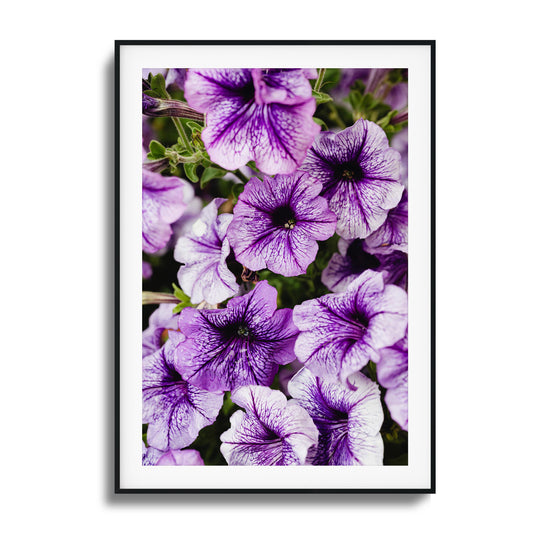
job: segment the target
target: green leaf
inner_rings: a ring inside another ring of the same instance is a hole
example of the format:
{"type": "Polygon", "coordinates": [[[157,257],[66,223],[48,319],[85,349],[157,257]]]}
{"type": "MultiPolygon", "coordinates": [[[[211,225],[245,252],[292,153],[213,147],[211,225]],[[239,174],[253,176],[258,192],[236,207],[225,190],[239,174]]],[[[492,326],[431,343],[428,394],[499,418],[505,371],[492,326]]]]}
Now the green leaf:
{"type": "Polygon", "coordinates": [[[184,163],[184,170],[186,175],[189,179],[191,182],[195,183],[199,181],[199,177],[196,173],[197,163],[184,163]]]}
{"type": "Polygon", "coordinates": [[[187,307],[191,307],[193,305],[189,302],[190,303],[184,302],[183,302],[176,305],[176,306],[173,310],[173,314],[179,314],[181,311],[182,310],[187,307]]]}
{"type": "Polygon", "coordinates": [[[377,121],[377,123],[380,127],[384,128],[389,125],[390,121],[398,112],[397,110],[391,110],[391,111],[387,113],[384,117],[377,121]]]}
{"type": "Polygon", "coordinates": [[[201,132],[203,128],[204,127],[200,124],[191,120],[185,122],[186,125],[191,131],[193,134],[196,130],[197,131],[201,132]]]}
{"type": "Polygon", "coordinates": [[[172,285],[174,292],[174,296],[182,301],[173,309],[173,314],[178,314],[186,307],[192,307],[193,305],[190,300],[190,297],[185,294],[174,282],[172,285]]]}
{"type": "Polygon", "coordinates": [[[354,90],[349,93],[348,99],[351,106],[355,111],[358,111],[361,107],[361,103],[363,98],[363,94],[361,94],[358,90],[354,90]]]}
{"type": "Polygon", "coordinates": [[[403,81],[403,69],[391,69],[388,74],[388,80],[392,85],[397,84],[403,81]]]}
{"type": "Polygon", "coordinates": [[[317,124],[321,126],[321,128],[325,129],[326,131],[328,130],[328,126],[327,125],[324,121],[319,118],[315,117],[313,117],[313,121],[317,124]]]}
{"type": "Polygon", "coordinates": [[[167,97],[166,87],[166,83],[165,79],[162,74],[158,74],[152,77],[150,81],[151,90],[155,92],[159,97],[163,98],[167,97]]]}
{"type": "Polygon", "coordinates": [[[315,99],[317,103],[317,105],[323,104],[333,100],[332,97],[325,93],[319,92],[314,90],[313,89],[312,94],[315,99]]]}
{"type": "Polygon", "coordinates": [[[161,159],[166,157],[165,151],[166,149],[161,143],[156,140],[152,140],[149,145],[150,154],[147,154],[153,159],[161,159]]]}
{"type": "Polygon", "coordinates": [[[157,98],[159,97],[159,93],[157,91],[151,90],[147,90],[143,92],[145,95],[157,98]]]}
{"type": "Polygon", "coordinates": [[[178,287],[174,282],[172,285],[173,289],[174,293],[173,291],[174,296],[183,302],[184,301],[190,301],[190,298],[184,293],[182,289],[178,287]]]}
{"type": "Polygon", "coordinates": [[[209,181],[223,177],[227,172],[226,170],[213,167],[210,167],[205,169],[201,177],[200,183],[200,187],[203,189],[209,181]]]}

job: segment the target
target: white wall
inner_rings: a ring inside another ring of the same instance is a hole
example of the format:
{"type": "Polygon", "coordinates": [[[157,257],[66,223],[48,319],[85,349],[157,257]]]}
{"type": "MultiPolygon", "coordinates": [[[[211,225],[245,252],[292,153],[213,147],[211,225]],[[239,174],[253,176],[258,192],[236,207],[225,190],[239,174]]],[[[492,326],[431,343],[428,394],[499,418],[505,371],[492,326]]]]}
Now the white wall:
{"type": "Polygon", "coordinates": [[[445,3],[384,1],[337,4],[326,2],[210,2],[78,2],[52,1],[4,4],[1,25],[2,199],[0,210],[2,234],[2,419],[2,523],[6,531],[105,531],[150,532],[162,529],[227,532],[275,529],[368,531],[493,530],[523,531],[529,519],[532,432],[530,387],[532,370],[531,327],[531,114],[532,81],[529,21],[524,2],[511,0],[495,9],[494,3],[449,1],[445,3]],[[112,496],[112,269],[113,113],[112,72],[114,39],[154,39],[158,38],[437,39],[438,283],[437,496],[201,496],[112,496]]]}

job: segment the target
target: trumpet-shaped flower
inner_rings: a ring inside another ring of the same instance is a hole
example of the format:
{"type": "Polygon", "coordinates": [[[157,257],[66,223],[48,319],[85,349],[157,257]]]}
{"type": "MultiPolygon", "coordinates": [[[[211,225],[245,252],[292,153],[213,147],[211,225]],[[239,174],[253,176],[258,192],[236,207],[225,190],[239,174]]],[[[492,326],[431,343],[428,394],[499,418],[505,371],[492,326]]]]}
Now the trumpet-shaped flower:
{"type": "Polygon", "coordinates": [[[206,114],[206,126],[202,133],[202,139],[212,161],[229,170],[234,170],[252,160],[263,173],[271,174],[292,172],[300,165],[320,128],[312,119],[316,105],[308,79],[316,76],[316,70],[310,69],[189,69],[185,83],[185,97],[191,107],[206,114]]]}
{"type": "Polygon", "coordinates": [[[187,337],[186,341],[177,345],[176,360],[177,370],[191,384],[210,391],[227,391],[239,386],[252,384],[271,385],[279,366],[288,363],[294,359],[294,344],[297,330],[292,321],[292,309],[277,309],[277,291],[266,282],[266,280],[258,283],[253,291],[241,297],[232,298],[225,309],[201,309],[186,308],[181,312],[179,325],[181,330],[187,337]]]}
{"type": "Polygon", "coordinates": [[[327,201],[319,195],[322,186],[305,173],[298,172],[293,175],[279,175],[273,178],[267,177],[262,181],[254,177],[247,183],[234,210],[235,216],[228,229],[228,236],[237,260],[252,271],[267,268],[276,273],[288,276],[294,276],[305,273],[311,262],[315,259],[318,249],[317,240],[325,240],[334,234],[336,225],[336,216],[327,208],[327,201]]]}
{"type": "Polygon", "coordinates": [[[217,215],[217,211],[224,199],[217,198],[203,209],[199,218],[192,226],[189,232],[177,240],[174,256],[177,261],[183,263],[178,272],[178,279],[181,287],[186,294],[190,296],[192,303],[197,304],[204,300],[211,304],[217,304],[234,295],[238,292],[239,288],[234,276],[228,268],[226,263],[226,259],[230,253],[230,246],[226,233],[234,215],[226,213],[217,215]]]}
{"type": "Polygon", "coordinates": [[[351,283],[344,292],[326,295],[316,299],[306,301],[294,308],[293,319],[300,332],[295,345],[295,352],[298,359],[315,374],[325,379],[343,381],[352,373],[360,370],[371,360],[375,362],[380,360],[379,349],[393,345],[404,336],[407,325],[407,293],[397,286],[383,284],[383,274],[367,270],[351,283]]]}
{"type": "Polygon", "coordinates": [[[170,449],[180,449],[191,444],[197,437],[200,429],[214,422],[222,405],[223,395],[210,392],[201,389],[183,380],[176,369],[176,362],[175,358],[176,346],[182,344],[184,337],[181,333],[170,331],[167,343],[159,350],[143,359],[143,423],[148,423],[147,440],[149,445],[163,451],[170,449]]]}
{"type": "Polygon", "coordinates": [[[246,412],[239,410],[230,417],[231,427],[221,435],[221,452],[229,465],[246,465],[263,466],[300,465],[305,463],[309,449],[318,443],[318,431],[308,413],[293,400],[288,400],[282,392],[261,386],[242,386],[233,391],[231,397],[233,402],[244,408],[246,412]]]}
{"type": "Polygon", "coordinates": [[[376,123],[361,119],[352,126],[338,133],[324,132],[317,137],[301,168],[322,183],[323,187],[321,194],[328,200],[329,207],[337,216],[337,233],[346,239],[365,238],[383,224],[390,209],[394,208],[400,201],[403,189],[399,180],[400,166],[400,154],[390,147],[385,132],[376,123]]]}
{"type": "Polygon", "coordinates": [[[384,443],[379,432],[384,418],[381,404],[379,386],[360,372],[350,375],[345,386],[337,382],[325,382],[304,368],[289,382],[289,393],[310,415],[319,431],[318,445],[310,453],[309,462],[315,465],[381,465],[383,460],[384,443]]]}

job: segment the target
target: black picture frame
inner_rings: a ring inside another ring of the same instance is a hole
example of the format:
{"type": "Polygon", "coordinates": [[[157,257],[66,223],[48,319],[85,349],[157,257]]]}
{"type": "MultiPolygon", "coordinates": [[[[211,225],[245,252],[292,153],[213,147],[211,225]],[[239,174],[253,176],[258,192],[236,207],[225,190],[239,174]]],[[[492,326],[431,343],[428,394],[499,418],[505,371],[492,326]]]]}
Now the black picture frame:
{"type": "Polygon", "coordinates": [[[114,230],[115,240],[115,358],[114,375],[115,391],[114,419],[115,431],[114,437],[115,461],[114,490],[116,494],[205,494],[209,493],[222,494],[249,493],[253,494],[276,493],[282,494],[301,493],[401,494],[436,493],[436,425],[435,414],[436,383],[435,368],[436,363],[435,268],[435,224],[436,218],[435,209],[436,153],[435,98],[436,40],[279,40],[275,41],[263,40],[139,40],[116,40],[115,45],[115,226],[114,230]],[[430,167],[430,234],[431,242],[429,263],[430,273],[430,306],[431,310],[430,325],[431,350],[430,357],[430,447],[430,487],[384,488],[360,488],[312,489],[298,488],[294,489],[250,488],[129,488],[121,485],[120,427],[121,423],[120,383],[121,363],[121,343],[119,327],[121,315],[120,297],[121,263],[120,247],[121,239],[120,209],[121,187],[120,179],[121,175],[120,153],[121,139],[120,121],[121,83],[121,51],[128,46],[148,46],[174,46],[192,45],[197,46],[313,46],[417,46],[429,47],[430,52],[430,167]]]}

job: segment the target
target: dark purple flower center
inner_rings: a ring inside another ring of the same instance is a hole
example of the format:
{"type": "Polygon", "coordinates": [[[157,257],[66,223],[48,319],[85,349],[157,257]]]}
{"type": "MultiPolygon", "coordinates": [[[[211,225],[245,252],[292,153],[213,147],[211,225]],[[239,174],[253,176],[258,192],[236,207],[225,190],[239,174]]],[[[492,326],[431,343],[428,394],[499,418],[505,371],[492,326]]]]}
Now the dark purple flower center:
{"type": "Polygon", "coordinates": [[[236,322],[227,325],[220,330],[221,335],[223,342],[233,342],[241,340],[251,340],[253,336],[253,332],[248,325],[242,322],[236,322]]]}
{"type": "Polygon", "coordinates": [[[363,170],[359,164],[360,163],[356,160],[342,165],[337,168],[335,172],[337,179],[345,181],[352,181],[357,182],[361,181],[366,178],[363,170]]]}
{"type": "Polygon", "coordinates": [[[280,206],[272,212],[271,217],[272,222],[276,227],[280,227],[291,230],[295,227],[296,223],[296,218],[295,214],[293,210],[290,206],[280,206]]]}
{"type": "Polygon", "coordinates": [[[346,255],[349,258],[352,272],[358,274],[368,269],[377,269],[381,263],[376,257],[366,252],[363,248],[363,240],[359,239],[355,239],[349,246],[346,255]]]}
{"type": "Polygon", "coordinates": [[[368,327],[369,323],[368,317],[363,314],[356,309],[352,316],[353,333],[353,337],[356,341],[363,337],[368,327]]]}

